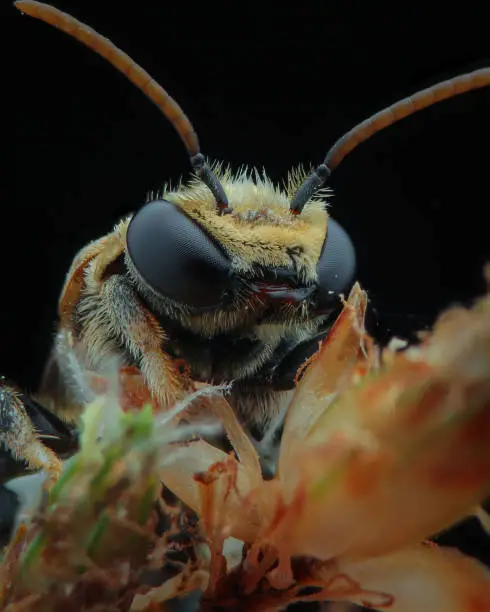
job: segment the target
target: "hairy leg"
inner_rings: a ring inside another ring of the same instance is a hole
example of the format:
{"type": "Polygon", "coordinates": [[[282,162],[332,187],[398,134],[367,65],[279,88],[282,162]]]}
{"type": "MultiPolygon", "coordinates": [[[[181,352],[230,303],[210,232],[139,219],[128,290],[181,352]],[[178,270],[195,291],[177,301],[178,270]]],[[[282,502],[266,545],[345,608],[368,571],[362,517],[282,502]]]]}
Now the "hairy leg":
{"type": "Polygon", "coordinates": [[[182,397],[183,392],[190,383],[180,369],[178,364],[161,349],[165,339],[165,334],[155,317],[143,305],[132,287],[122,275],[114,275],[106,281],[101,289],[101,301],[110,327],[125,345],[126,349],[137,364],[152,394],[157,400],[161,407],[166,408],[182,397]]]}
{"type": "Polygon", "coordinates": [[[91,373],[85,370],[75,350],[72,334],[70,330],[60,328],[56,335],[50,357],[45,368],[39,391],[36,395],[44,406],[48,407],[50,411],[60,417],[64,422],[77,425],[85,406],[95,399],[95,394],[91,386],[91,373]]]}
{"type": "Polygon", "coordinates": [[[0,481],[9,479],[18,472],[21,467],[31,470],[44,469],[48,477],[49,484],[56,481],[61,471],[61,461],[53,450],[42,442],[42,435],[54,437],[59,433],[53,425],[53,421],[47,418],[34,403],[27,407],[24,396],[16,389],[2,381],[0,385],[0,447],[8,453],[0,463],[0,481]],[[48,433],[38,431],[35,424],[36,415],[38,421],[45,422],[48,433]]]}

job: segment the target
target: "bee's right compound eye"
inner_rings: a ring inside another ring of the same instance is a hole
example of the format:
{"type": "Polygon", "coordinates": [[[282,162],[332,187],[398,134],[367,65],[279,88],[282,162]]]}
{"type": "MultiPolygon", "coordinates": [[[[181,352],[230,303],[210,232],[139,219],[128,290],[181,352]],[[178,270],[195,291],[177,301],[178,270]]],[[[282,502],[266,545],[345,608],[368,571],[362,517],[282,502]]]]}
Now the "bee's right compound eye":
{"type": "Polygon", "coordinates": [[[354,280],[356,268],[356,257],[354,247],[350,238],[340,224],[329,218],[326,237],[317,267],[318,282],[317,303],[318,311],[327,310],[339,304],[338,297],[340,293],[348,293],[354,280]]]}
{"type": "Polygon", "coordinates": [[[127,236],[128,253],[136,269],[143,279],[159,294],[180,304],[192,307],[211,309],[219,306],[231,282],[231,264],[226,254],[205,230],[189,217],[176,205],[165,200],[156,200],[146,205],[135,214],[128,227],[127,236]]]}

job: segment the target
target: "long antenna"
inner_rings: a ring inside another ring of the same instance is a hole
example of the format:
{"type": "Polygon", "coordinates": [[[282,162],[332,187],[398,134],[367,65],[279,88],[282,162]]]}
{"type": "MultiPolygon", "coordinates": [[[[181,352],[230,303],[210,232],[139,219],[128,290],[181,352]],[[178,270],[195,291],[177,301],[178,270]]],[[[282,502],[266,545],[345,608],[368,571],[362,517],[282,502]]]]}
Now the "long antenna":
{"type": "Polygon", "coordinates": [[[291,201],[290,208],[293,213],[299,214],[309,200],[319,188],[323,186],[330,176],[331,172],[339,165],[348,154],[360,144],[378,132],[404,118],[443,100],[480,88],[490,85],[490,67],[485,67],[466,74],[460,75],[444,81],[422,90],[395,103],[373,115],[357,125],[336,141],[327,154],[322,164],[318,166],[302,184],[291,201]]]}
{"type": "Polygon", "coordinates": [[[220,212],[228,211],[228,201],[223,188],[201,154],[197,135],[190,121],[176,101],[141,67],[124,52],[109,40],[75,18],[51,6],[32,0],[17,0],[14,4],[22,12],[53,26],[79,41],[104,58],[150,99],[168,119],[175,129],[186,147],[193,170],[212,192],[220,212]]]}

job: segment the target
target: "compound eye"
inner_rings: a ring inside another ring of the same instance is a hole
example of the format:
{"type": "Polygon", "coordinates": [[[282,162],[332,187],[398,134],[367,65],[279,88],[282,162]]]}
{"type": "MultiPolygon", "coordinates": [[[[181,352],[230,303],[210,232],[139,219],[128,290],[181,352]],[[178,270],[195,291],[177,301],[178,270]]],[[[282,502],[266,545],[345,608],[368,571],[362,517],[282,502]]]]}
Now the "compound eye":
{"type": "Polygon", "coordinates": [[[356,265],[356,259],[354,247],[347,233],[335,220],[329,218],[327,228],[327,234],[317,266],[318,283],[317,302],[319,310],[334,308],[339,305],[338,293],[347,293],[350,289],[354,280],[356,265]]]}
{"type": "Polygon", "coordinates": [[[231,268],[229,259],[207,232],[189,217],[176,205],[164,200],[157,200],[145,205],[131,220],[127,233],[127,245],[129,255],[136,269],[142,277],[157,293],[180,304],[198,308],[213,308],[219,305],[224,293],[230,285],[231,268]]]}

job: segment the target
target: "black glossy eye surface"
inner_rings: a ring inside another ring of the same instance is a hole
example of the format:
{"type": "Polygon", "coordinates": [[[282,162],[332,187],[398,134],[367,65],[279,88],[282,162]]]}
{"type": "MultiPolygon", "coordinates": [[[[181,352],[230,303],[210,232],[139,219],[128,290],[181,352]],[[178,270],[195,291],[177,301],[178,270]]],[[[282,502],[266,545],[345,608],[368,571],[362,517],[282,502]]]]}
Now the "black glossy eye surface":
{"type": "Polygon", "coordinates": [[[206,232],[177,206],[165,200],[157,200],[146,205],[135,214],[128,227],[127,236],[128,251],[134,265],[145,281],[159,294],[181,304],[199,308],[212,308],[219,305],[223,294],[230,284],[230,263],[227,257],[206,232]]]}
{"type": "Polygon", "coordinates": [[[316,295],[319,310],[338,305],[338,293],[348,293],[354,280],[356,265],[356,259],[354,247],[347,233],[336,221],[330,218],[328,221],[327,234],[317,266],[317,270],[319,287],[316,295]]]}

